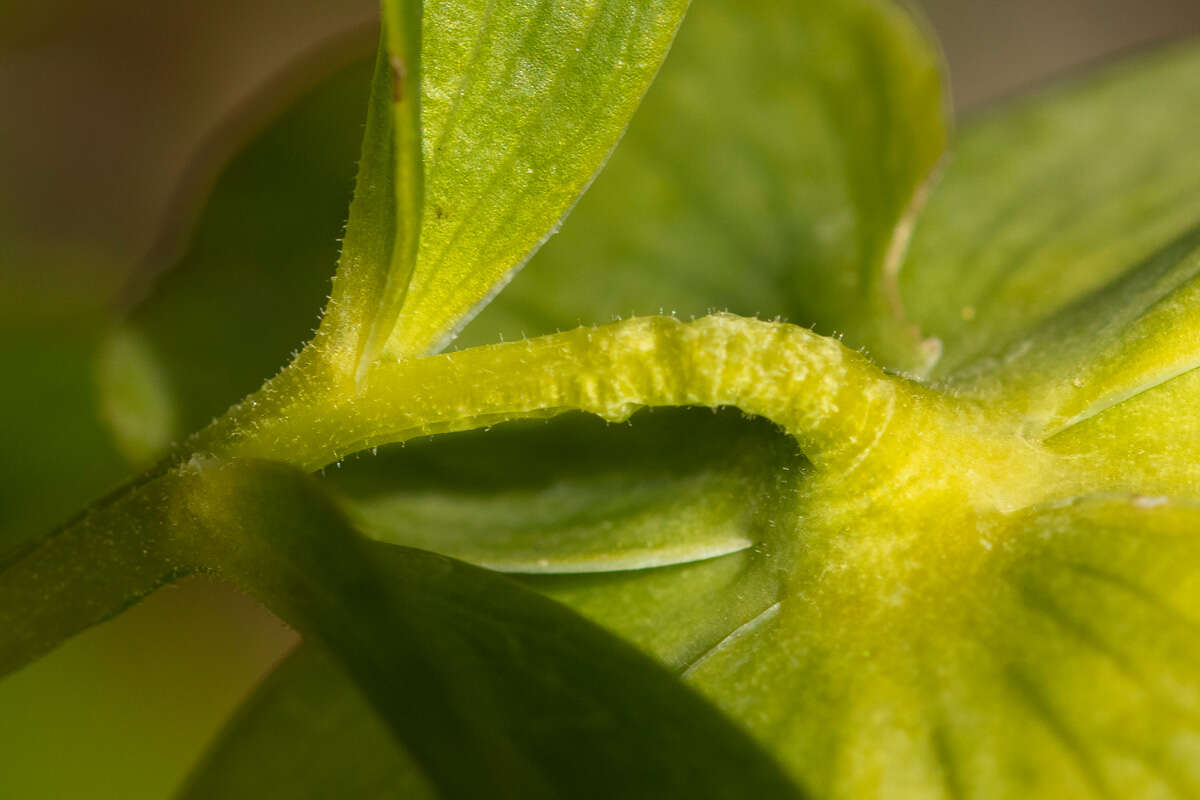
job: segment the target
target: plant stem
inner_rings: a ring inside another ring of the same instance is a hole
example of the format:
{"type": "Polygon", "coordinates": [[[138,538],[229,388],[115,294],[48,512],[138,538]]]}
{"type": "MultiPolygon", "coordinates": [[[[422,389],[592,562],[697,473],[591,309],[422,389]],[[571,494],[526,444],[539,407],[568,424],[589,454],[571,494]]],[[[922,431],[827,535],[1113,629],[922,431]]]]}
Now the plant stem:
{"type": "Polygon", "coordinates": [[[928,393],[918,385],[886,374],[864,357],[831,339],[796,326],[719,314],[686,323],[667,317],[637,318],[608,325],[423,358],[374,364],[360,390],[335,379],[332,368],[322,373],[318,364],[299,361],[186,445],[186,451],[224,458],[257,458],[285,461],[312,471],[359,450],[431,434],[479,428],[515,419],[546,417],[577,410],[621,422],[643,406],[732,406],[775,422],[796,439],[815,466],[832,470],[852,468],[894,416],[928,393]]]}
{"type": "Polygon", "coordinates": [[[184,545],[192,532],[180,528],[173,518],[177,471],[166,476],[144,480],[125,487],[55,531],[5,555],[0,566],[0,677],[44,654],[70,636],[111,617],[163,585],[197,570],[197,563],[184,545]]]}
{"type": "MultiPolygon", "coordinates": [[[[665,317],[645,318],[438,356],[374,364],[361,388],[353,375],[309,348],[264,387],[196,436],[170,461],[55,532],[0,561],[0,674],[15,669],[73,634],[116,613],[168,581],[197,570],[222,572],[235,563],[244,571],[241,581],[261,594],[265,585],[247,577],[257,557],[245,558],[250,541],[197,519],[216,515],[220,502],[198,517],[187,510],[197,503],[197,486],[212,487],[215,474],[230,468],[230,461],[265,459],[313,470],[361,449],[435,433],[472,429],[521,418],[546,417],[575,410],[618,421],[647,406],[733,406],[774,421],[795,437],[815,466],[835,474],[856,468],[896,414],[917,411],[931,394],[917,385],[886,375],[864,357],[804,328],[716,314],[687,324],[665,317]]],[[[277,603],[289,593],[272,591],[277,603]]]]}

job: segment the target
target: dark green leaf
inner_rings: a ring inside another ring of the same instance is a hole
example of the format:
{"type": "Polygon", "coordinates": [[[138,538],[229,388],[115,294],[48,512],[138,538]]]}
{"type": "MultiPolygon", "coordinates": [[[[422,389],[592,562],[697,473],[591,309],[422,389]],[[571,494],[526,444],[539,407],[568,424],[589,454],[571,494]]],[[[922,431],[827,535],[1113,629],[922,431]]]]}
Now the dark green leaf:
{"type": "Polygon", "coordinates": [[[325,643],[445,796],[582,797],[743,796],[792,797],[797,793],[772,763],[731,725],[642,655],[551,602],[491,573],[429,553],[362,540],[318,494],[314,484],[292,469],[264,463],[207,468],[186,505],[213,538],[225,573],[245,584],[304,633],[325,643]]]}
{"type": "Polygon", "coordinates": [[[76,632],[116,612],[165,581],[197,569],[216,571],[245,587],[306,636],[325,644],[445,797],[510,796],[514,797],[665,796],[740,797],[746,790],[763,797],[794,797],[797,793],[777,767],[734,726],[630,646],[505,578],[440,556],[362,539],[308,477],[283,464],[195,461],[119,493],[71,525],[8,557],[0,568],[0,670],[8,672],[76,632]]]}
{"type": "Polygon", "coordinates": [[[0,357],[12,382],[0,395],[0,549],[0,553],[61,522],[87,502],[116,485],[128,473],[126,463],[114,445],[98,405],[93,382],[93,361],[96,343],[110,325],[101,314],[6,325],[0,340],[0,357]]]}
{"type": "Polygon", "coordinates": [[[345,798],[399,797],[408,800],[432,800],[438,796],[417,765],[392,734],[365,697],[328,655],[315,645],[305,644],[283,662],[228,724],[212,750],[194,772],[180,799],[187,800],[281,797],[297,800],[338,797],[345,798]]]}
{"type": "Polygon", "coordinates": [[[618,632],[669,665],[684,668],[736,628],[778,600],[779,578],[763,548],[779,515],[778,497],[789,495],[809,467],[792,442],[761,421],[750,421],[731,411],[716,415],[704,410],[659,410],[636,415],[629,425],[615,426],[587,417],[565,417],[541,423],[511,424],[489,431],[418,441],[327,469],[322,477],[373,536],[400,543],[422,542],[427,548],[519,571],[539,573],[605,570],[605,575],[562,574],[530,580],[531,585],[618,632]],[[733,532],[752,546],[735,554],[666,569],[627,569],[631,563],[670,563],[658,549],[703,548],[733,532]],[[504,521],[528,541],[496,540],[487,521],[504,521]],[[619,506],[630,491],[643,493],[645,504],[619,506]],[[680,494],[697,485],[708,486],[709,493],[680,494]],[[564,508],[574,505],[600,504],[600,511],[564,508]],[[692,525],[681,530],[680,515],[692,525]]]}

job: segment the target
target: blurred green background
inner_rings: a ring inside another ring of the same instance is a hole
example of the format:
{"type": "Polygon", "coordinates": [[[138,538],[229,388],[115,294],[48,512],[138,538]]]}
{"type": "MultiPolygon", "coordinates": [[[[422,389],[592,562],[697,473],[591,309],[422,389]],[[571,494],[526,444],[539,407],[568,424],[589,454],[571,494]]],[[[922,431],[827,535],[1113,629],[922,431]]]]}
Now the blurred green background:
{"type": "MultiPolygon", "coordinates": [[[[231,149],[317,76],[370,51],[376,25],[374,3],[362,0],[184,0],[164,4],[139,0],[0,0],[0,382],[0,413],[0,483],[0,541],[59,521],[120,476],[121,459],[94,428],[71,417],[90,395],[85,372],[61,369],[90,359],[88,327],[175,259],[196,204],[231,149]],[[30,502],[26,494],[43,476],[56,476],[56,487],[30,502]],[[53,421],[45,430],[23,423],[24,412],[53,421]],[[85,446],[91,454],[87,468],[72,463],[72,453],[85,446]],[[34,356],[22,345],[31,334],[42,338],[34,356]]],[[[167,797],[229,714],[296,639],[250,599],[206,579],[189,579],[86,634],[0,684],[0,798],[156,798],[167,797]]],[[[921,5],[946,52],[956,105],[961,115],[1052,76],[1133,48],[1200,33],[1200,4],[1190,0],[925,0],[921,5]]]]}

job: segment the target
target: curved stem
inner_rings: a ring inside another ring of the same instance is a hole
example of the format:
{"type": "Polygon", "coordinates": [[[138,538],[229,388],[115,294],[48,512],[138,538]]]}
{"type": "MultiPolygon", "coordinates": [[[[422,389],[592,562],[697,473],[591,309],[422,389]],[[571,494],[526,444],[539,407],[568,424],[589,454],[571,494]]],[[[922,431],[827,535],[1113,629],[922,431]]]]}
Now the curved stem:
{"type": "Polygon", "coordinates": [[[358,392],[318,376],[310,367],[308,379],[286,372],[188,443],[188,451],[224,458],[260,458],[286,461],[311,471],[364,448],[432,434],[483,427],[505,421],[582,411],[620,422],[640,408],[654,406],[732,406],[775,422],[795,438],[816,467],[836,470],[854,467],[895,414],[908,407],[921,390],[916,385],[888,375],[858,353],[804,328],[720,314],[685,323],[667,317],[650,317],[432,357],[375,364],[358,392]]]}
{"type": "Polygon", "coordinates": [[[219,421],[190,440],[183,454],[67,525],[0,562],[0,675],[43,653],[68,636],[114,614],[162,584],[191,571],[220,568],[246,544],[225,540],[221,554],[206,550],[212,529],[182,515],[180,498],[199,476],[236,459],[269,459],[312,470],[359,449],[435,433],[472,429],[519,418],[542,417],[577,410],[620,421],[645,406],[733,406],[776,422],[797,439],[816,467],[845,472],[858,466],[896,414],[913,412],[922,396],[921,388],[884,374],[867,359],[834,341],[791,325],[718,315],[687,323],[664,317],[646,318],[433,357],[374,364],[364,387],[310,350],[219,421]]]}

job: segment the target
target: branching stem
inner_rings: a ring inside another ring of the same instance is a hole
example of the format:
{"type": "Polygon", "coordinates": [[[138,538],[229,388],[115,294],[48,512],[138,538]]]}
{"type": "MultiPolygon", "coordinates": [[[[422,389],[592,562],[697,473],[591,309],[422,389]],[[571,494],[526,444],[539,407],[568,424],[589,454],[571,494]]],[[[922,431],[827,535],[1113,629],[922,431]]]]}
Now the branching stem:
{"type": "Polygon", "coordinates": [[[223,504],[211,502],[204,513],[191,513],[220,474],[235,462],[264,459],[313,470],[364,448],[436,433],[478,428],[506,421],[582,410],[617,422],[648,406],[733,406],[776,422],[796,439],[817,468],[837,473],[856,469],[895,415],[916,410],[925,390],[883,373],[866,358],[804,328],[716,314],[687,324],[665,317],[644,318],[445,355],[373,364],[363,383],[311,347],[260,390],[196,436],[169,461],[62,528],[0,561],[0,674],[16,668],[76,632],[102,620],[166,582],[193,571],[223,572],[238,564],[242,582],[256,587],[253,563],[234,526],[211,523],[223,504]]]}

